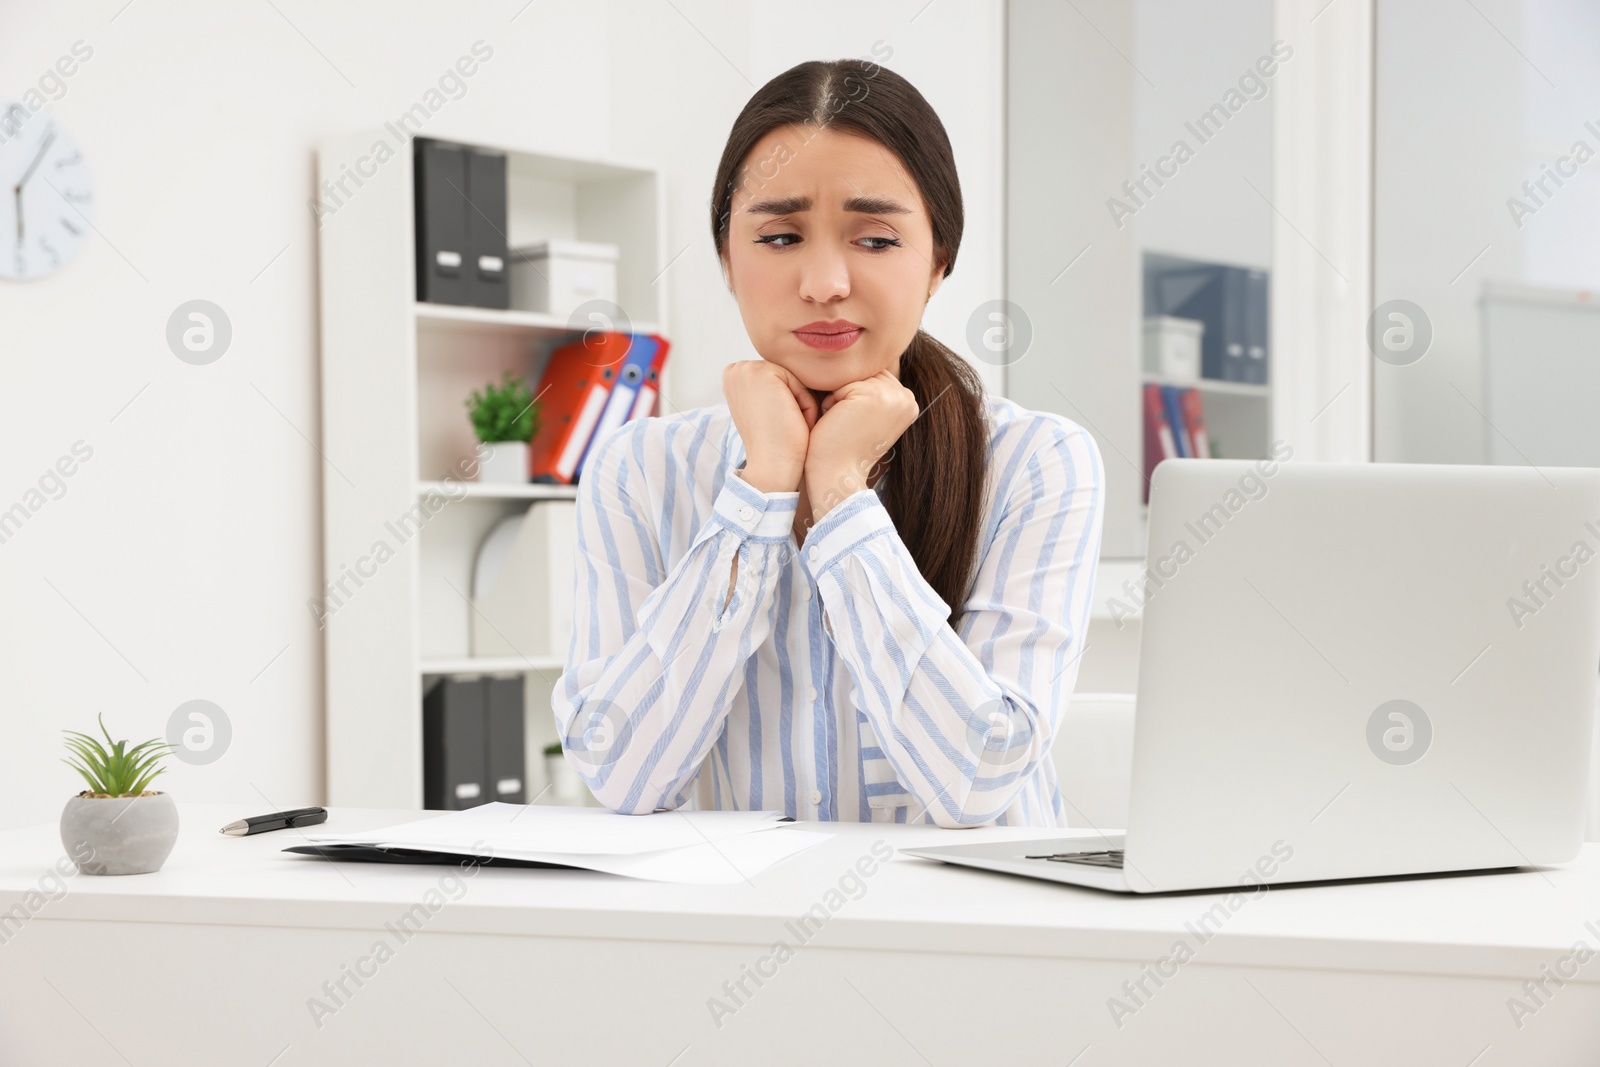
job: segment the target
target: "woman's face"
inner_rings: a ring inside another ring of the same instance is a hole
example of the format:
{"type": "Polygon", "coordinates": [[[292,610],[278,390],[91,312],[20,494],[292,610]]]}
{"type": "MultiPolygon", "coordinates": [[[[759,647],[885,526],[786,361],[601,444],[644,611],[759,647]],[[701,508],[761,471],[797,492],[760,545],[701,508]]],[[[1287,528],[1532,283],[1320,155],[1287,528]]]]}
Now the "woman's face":
{"type": "Polygon", "coordinates": [[[856,134],[807,126],[786,126],[770,131],[746,157],[732,199],[725,267],[748,334],[761,357],[788,370],[813,391],[825,393],[888,369],[898,377],[900,356],[917,331],[928,294],[942,282],[941,265],[933,249],[931,222],[914,181],[899,159],[878,142],[856,134]]]}

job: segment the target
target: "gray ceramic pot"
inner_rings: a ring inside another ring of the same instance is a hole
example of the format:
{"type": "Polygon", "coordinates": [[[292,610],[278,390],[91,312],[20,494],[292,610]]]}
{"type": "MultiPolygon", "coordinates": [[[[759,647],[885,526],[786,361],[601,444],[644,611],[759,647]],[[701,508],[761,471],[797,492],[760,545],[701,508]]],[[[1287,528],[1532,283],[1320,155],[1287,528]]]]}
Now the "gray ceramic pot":
{"type": "Polygon", "coordinates": [[[79,794],[68,801],[61,818],[61,837],[68,856],[72,858],[81,873],[93,875],[119,875],[149,873],[159,870],[175,845],[179,825],[176,807],[169,793],[159,792],[141,797],[93,797],[79,794]]]}

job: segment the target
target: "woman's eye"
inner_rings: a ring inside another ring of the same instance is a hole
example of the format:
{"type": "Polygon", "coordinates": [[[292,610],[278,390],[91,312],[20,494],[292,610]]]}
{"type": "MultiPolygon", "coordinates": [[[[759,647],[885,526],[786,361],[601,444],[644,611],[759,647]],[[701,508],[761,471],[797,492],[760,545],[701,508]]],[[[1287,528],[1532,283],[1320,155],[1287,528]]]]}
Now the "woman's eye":
{"type": "MultiPolygon", "coordinates": [[[[788,247],[800,240],[799,235],[792,233],[778,233],[780,234],[759,235],[753,242],[781,248],[788,247]]],[[[861,240],[869,252],[882,252],[894,247],[900,247],[901,243],[899,239],[883,237],[866,237],[861,240]]]]}

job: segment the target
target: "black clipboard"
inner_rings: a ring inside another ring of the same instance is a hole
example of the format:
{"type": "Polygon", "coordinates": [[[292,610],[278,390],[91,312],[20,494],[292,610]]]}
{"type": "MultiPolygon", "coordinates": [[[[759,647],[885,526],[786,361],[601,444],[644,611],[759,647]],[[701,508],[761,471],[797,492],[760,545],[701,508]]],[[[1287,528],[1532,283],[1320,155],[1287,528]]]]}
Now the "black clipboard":
{"type": "Polygon", "coordinates": [[[340,844],[319,845],[306,844],[288,847],[282,851],[314,856],[332,860],[413,864],[457,865],[469,863],[479,866],[587,870],[591,869],[567,864],[499,857],[485,857],[407,848],[385,848],[356,844],[340,844]]]}

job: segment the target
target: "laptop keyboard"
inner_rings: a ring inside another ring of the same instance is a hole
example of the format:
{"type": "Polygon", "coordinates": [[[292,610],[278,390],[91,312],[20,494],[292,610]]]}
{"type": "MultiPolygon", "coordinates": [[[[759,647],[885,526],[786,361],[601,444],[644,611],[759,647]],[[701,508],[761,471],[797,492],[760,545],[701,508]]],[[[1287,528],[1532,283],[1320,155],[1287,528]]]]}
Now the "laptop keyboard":
{"type": "Polygon", "coordinates": [[[1121,869],[1124,865],[1124,850],[1105,850],[1103,851],[1054,853],[1050,854],[1026,855],[1027,859],[1038,859],[1056,862],[1074,863],[1121,869]]]}

